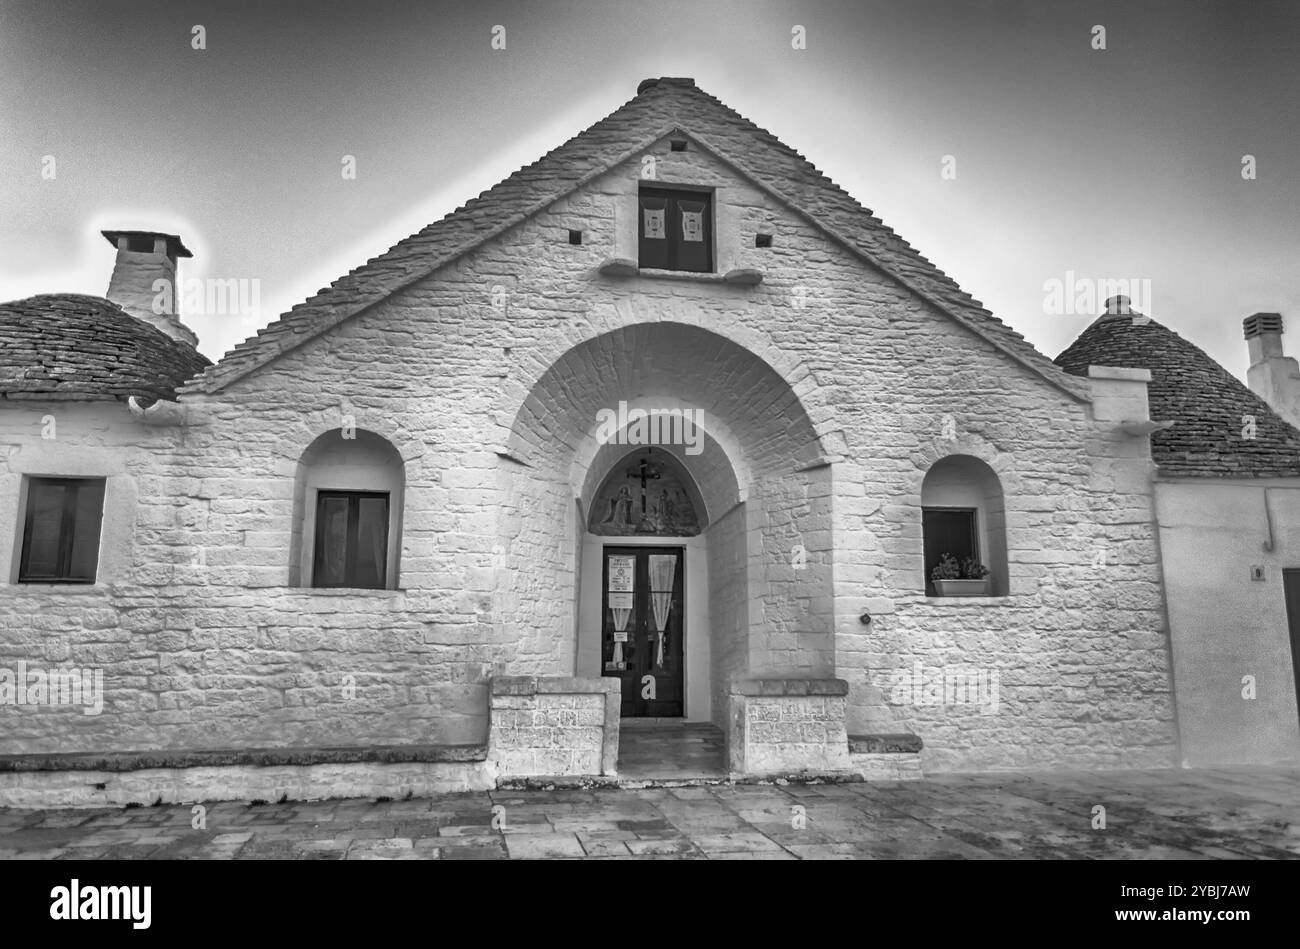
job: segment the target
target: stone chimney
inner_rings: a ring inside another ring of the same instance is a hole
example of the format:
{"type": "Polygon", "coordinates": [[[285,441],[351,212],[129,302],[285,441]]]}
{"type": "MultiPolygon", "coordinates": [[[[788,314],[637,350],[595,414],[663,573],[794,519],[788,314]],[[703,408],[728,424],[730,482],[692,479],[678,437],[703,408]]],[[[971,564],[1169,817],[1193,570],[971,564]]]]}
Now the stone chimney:
{"type": "Polygon", "coordinates": [[[177,282],[177,261],[179,257],[193,257],[176,235],[143,231],[102,231],[103,236],[117,248],[117,258],[106,297],[131,315],[152,325],[174,339],[196,346],[198,339],[196,334],[181,322],[179,315],[180,288],[177,282]]]}
{"type": "Polygon", "coordinates": [[[1300,366],[1295,359],[1284,355],[1281,338],[1284,328],[1283,319],[1280,313],[1257,313],[1243,320],[1244,335],[1248,345],[1249,364],[1247,380],[1250,389],[1267,403],[1283,418],[1294,426],[1300,427],[1300,366]]]}

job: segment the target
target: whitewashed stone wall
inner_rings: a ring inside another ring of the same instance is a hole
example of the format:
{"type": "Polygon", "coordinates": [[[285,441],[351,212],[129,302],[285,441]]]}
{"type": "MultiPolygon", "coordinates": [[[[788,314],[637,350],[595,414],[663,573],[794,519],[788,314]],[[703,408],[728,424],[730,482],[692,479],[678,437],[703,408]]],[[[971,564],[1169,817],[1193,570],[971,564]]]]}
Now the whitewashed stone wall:
{"type": "Polygon", "coordinates": [[[730,695],[731,727],[728,734],[730,768],[735,773],[780,775],[804,772],[829,773],[846,771],[850,766],[848,737],[845,728],[845,683],[840,680],[820,680],[749,679],[732,682],[730,695]]]}
{"type": "Polygon", "coordinates": [[[618,707],[620,700],[619,679],[562,677],[540,679],[530,677],[505,677],[494,680],[491,698],[491,721],[488,763],[500,776],[596,776],[616,773],[619,726],[618,707]]]}
{"type": "MultiPolygon", "coordinates": [[[[183,430],[99,434],[84,450],[116,456],[122,440],[148,449],[133,461],[132,542],[105,550],[103,563],[124,577],[86,591],[0,590],[7,656],[58,650],[109,670],[111,715],[6,715],[0,752],[123,748],[485,741],[490,678],[497,675],[565,676],[574,672],[575,503],[586,473],[572,467],[587,431],[559,404],[540,406],[536,416],[566,419],[560,430],[511,429],[538,379],[570,348],[632,324],[699,328],[735,343],[735,360],[683,379],[722,421],[756,487],[747,504],[747,591],[754,620],[749,661],[817,670],[829,665],[832,627],[835,674],[848,681],[849,732],[889,719],[924,736],[928,768],[1168,764],[1174,751],[1167,654],[1147,482],[1129,447],[1091,421],[1088,410],[841,249],[803,218],[695,148],[678,154],[657,143],[659,179],[718,187],[719,267],[756,266],[765,278],[755,289],[693,279],[602,278],[598,263],[619,253],[641,166],[637,157],[474,252],[214,395],[188,398],[190,422],[183,430]],[[308,445],[347,417],[388,440],[403,458],[407,482],[398,591],[342,594],[289,587],[295,465],[308,445]],[[976,454],[1001,474],[1007,507],[1010,597],[976,604],[926,600],[921,573],[920,484],[928,465],[948,451],[976,454]],[[1001,713],[887,704],[889,675],[915,663],[962,663],[1001,672],[1001,713]],[[761,359],[798,400],[777,385],[769,402],[730,393],[761,359]],[[835,458],[830,467],[794,474],[824,447],[835,458]],[[533,438],[527,459],[502,457],[503,445],[533,438]],[[790,572],[792,542],[807,549],[809,570],[790,572]],[[755,231],[774,233],[772,249],[753,248],[755,231]],[[957,439],[941,439],[941,419],[955,417],[957,439]],[[584,230],[583,245],[568,244],[568,228],[584,230]],[[1105,569],[1092,566],[1094,548],[1106,550],[1105,569]]],[[[6,492],[11,492],[38,431],[22,409],[0,408],[6,492]]],[[[564,396],[617,403],[630,353],[595,377],[570,379],[564,396]]],[[[0,524],[0,547],[13,546],[13,511],[0,524]]]]}

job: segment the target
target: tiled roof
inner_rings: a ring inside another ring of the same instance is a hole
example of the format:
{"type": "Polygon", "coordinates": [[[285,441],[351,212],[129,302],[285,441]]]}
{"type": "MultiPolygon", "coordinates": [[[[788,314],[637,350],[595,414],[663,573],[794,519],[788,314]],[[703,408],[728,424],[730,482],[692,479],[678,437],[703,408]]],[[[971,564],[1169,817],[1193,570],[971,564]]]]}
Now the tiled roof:
{"type": "Polygon", "coordinates": [[[1055,361],[1068,372],[1085,376],[1089,365],[1149,369],[1153,377],[1148,387],[1150,416],[1154,421],[1174,421],[1173,428],[1151,434],[1152,457],[1163,476],[1283,476],[1300,474],[1300,432],[1279,417],[1267,404],[1198,347],[1156,321],[1139,315],[1107,314],[1094,321],[1055,361]],[[1244,437],[1246,415],[1255,419],[1254,439],[1244,437]]]}
{"type": "Polygon", "coordinates": [[[53,293],[0,304],[0,398],[118,399],[133,395],[153,399],[173,399],[178,385],[210,365],[210,361],[188,345],[172,339],[153,326],[126,313],[118,305],[100,297],[53,293]]]}
{"type": "Polygon", "coordinates": [[[845,246],[930,301],[947,314],[1075,398],[1087,399],[1087,387],[1057,368],[1018,333],[1005,325],[799,154],[695,86],[690,79],[660,79],[643,82],[637,96],[610,115],[478,197],[331,284],[238,346],[182,391],[216,391],[471,250],[551,204],[666,134],[680,131],[723,158],[758,185],[839,239],[845,246]]]}

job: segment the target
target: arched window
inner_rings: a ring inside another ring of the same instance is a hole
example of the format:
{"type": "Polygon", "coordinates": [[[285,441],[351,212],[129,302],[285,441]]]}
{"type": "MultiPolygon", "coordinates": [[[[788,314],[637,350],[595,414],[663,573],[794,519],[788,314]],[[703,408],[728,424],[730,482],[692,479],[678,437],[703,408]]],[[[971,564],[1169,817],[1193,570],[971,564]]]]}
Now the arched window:
{"type": "Polygon", "coordinates": [[[296,481],[293,556],[290,581],[293,586],[315,587],[397,589],[404,483],[404,462],[394,447],[381,436],[364,430],[338,429],[318,437],[300,458],[296,481]]]}
{"type": "Polygon", "coordinates": [[[995,472],[983,461],[972,456],[954,455],[940,459],[928,471],[922,484],[922,509],[924,544],[924,581],[927,595],[940,595],[933,582],[933,571],[947,555],[960,564],[971,560],[988,568],[987,583],[982,595],[1006,595],[1008,588],[1005,506],[1000,482],[995,472]]]}

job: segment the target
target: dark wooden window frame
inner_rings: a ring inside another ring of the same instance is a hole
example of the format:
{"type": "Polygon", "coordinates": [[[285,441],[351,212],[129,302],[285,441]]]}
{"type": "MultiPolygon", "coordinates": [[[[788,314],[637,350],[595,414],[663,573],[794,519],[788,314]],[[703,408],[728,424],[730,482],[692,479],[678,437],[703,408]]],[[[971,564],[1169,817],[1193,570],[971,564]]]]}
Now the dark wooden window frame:
{"type": "Polygon", "coordinates": [[[924,505],[922,509],[922,556],[926,594],[932,596],[936,595],[930,575],[930,571],[933,565],[926,562],[925,549],[925,516],[927,512],[956,513],[964,513],[969,515],[971,536],[971,555],[982,562],[980,549],[979,526],[979,508],[963,506],[924,505]]]}
{"type": "Polygon", "coordinates": [[[31,477],[28,481],[25,505],[23,538],[20,555],[18,582],[27,583],[94,584],[97,576],[99,550],[102,534],[103,507],[106,490],[106,478],[31,477]],[[63,509],[60,516],[57,563],[54,576],[38,576],[30,573],[30,550],[34,532],[34,492],[38,487],[60,485],[64,487],[63,509]],[[94,529],[95,564],[89,577],[70,577],[73,551],[77,528],[76,524],[78,501],[82,485],[98,485],[100,496],[99,516],[94,529]]]}
{"type": "Polygon", "coordinates": [[[674,215],[666,215],[665,224],[668,264],[660,269],[688,273],[714,273],[716,265],[715,258],[715,191],[707,188],[696,189],[680,185],[667,187],[642,185],[638,192],[637,234],[638,246],[638,263],[644,268],[642,247],[646,239],[644,235],[644,206],[641,199],[647,196],[665,200],[675,207],[677,201],[684,199],[704,203],[704,247],[706,255],[706,264],[703,270],[681,267],[679,251],[682,241],[678,228],[673,227],[674,215]]]}
{"type": "Polygon", "coordinates": [[[388,551],[391,511],[391,492],[381,491],[317,490],[314,525],[312,587],[335,589],[386,589],[390,570],[388,551]],[[384,500],[381,584],[377,586],[363,585],[356,582],[356,562],[360,514],[360,501],[367,498],[384,500]],[[341,498],[348,500],[348,516],[344,547],[344,580],[340,583],[325,583],[321,581],[325,537],[323,527],[322,509],[325,501],[341,498]]]}

